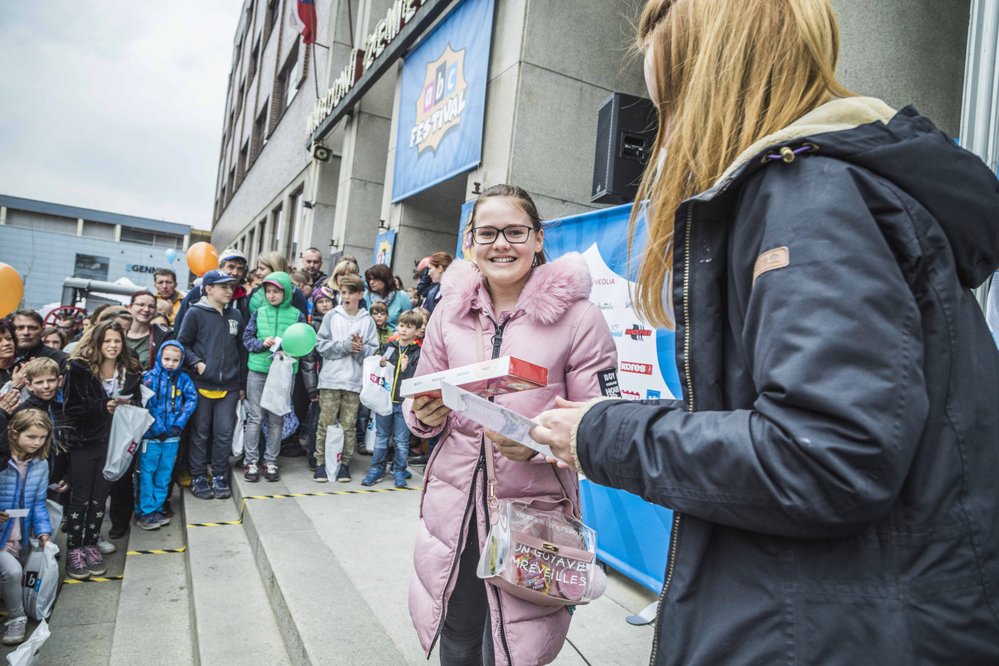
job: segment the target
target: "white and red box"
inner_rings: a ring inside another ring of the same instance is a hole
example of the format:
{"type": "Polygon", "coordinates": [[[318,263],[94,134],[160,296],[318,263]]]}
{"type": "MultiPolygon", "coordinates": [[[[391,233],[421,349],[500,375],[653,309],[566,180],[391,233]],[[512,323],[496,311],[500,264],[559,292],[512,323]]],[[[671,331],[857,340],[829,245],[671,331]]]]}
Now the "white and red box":
{"type": "Polygon", "coordinates": [[[400,386],[400,396],[405,397],[426,396],[441,397],[441,381],[447,382],[479,396],[488,397],[543,387],[548,384],[548,368],[511,356],[505,356],[490,360],[403,380],[400,386]]]}

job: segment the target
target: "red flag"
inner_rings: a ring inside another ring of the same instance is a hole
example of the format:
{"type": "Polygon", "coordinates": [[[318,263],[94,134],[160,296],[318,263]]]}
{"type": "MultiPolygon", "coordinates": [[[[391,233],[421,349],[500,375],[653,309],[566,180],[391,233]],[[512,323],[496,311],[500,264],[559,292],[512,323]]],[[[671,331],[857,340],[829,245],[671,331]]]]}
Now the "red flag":
{"type": "Polygon", "coordinates": [[[317,17],[315,4],[314,0],[297,0],[296,5],[296,11],[288,13],[293,28],[302,35],[303,44],[311,44],[316,41],[317,27],[317,17]]]}

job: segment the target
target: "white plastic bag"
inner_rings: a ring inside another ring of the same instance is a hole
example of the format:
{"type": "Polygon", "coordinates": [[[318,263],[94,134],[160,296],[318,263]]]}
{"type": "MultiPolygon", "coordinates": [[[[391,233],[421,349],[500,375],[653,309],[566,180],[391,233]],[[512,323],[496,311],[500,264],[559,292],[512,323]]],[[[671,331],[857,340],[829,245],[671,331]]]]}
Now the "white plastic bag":
{"type": "Polygon", "coordinates": [[[237,408],[236,415],[237,419],[232,438],[232,455],[238,457],[243,455],[244,449],[245,407],[245,400],[240,400],[237,404],[237,408]]]}
{"type": "Polygon", "coordinates": [[[391,379],[395,371],[395,366],[389,362],[382,368],[381,363],[382,358],[376,355],[364,358],[362,374],[362,389],[360,395],[361,403],[377,414],[384,416],[390,415],[392,411],[391,379]]]}
{"type": "Polygon", "coordinates": [[[365,432],[364,445],[369,452],[374,452],[377,438],[377,429],[376,420],[373,415],[369,420],[369,422],[365,432]]]}
{"type": "Polygon", "coordinates": [[[144,434],[153,423],[154,419],[146,409],[131,405],[123,404],[117,406],[114,413],[109,441],[106,461],[103,471],[104,478],[109,481],[117,481],[127,472],[144,434]]]}
{"type": "Polygon", "coordinates": [[[64,512],[63,506],[54,500],[48,499],[46,502],[46,506],[49,514],[51,527],[53,538],[60,528],[62,523],[64,512]]]}
{"type": "Polygon", "coordinates": [[[6,657],[8,666],[34,666],[39,663],[38,654],[40,650],[50,635],[50,631],[46,621],[42,620],[28,639],[6,657]]]}
{"type": "Polygon", "coordinates": [[[24,608],[28,616],[37,620],[47,619],[51,613],[57,596],[59,584],[59,565],[56,558],[59,552],[58,546],[50,539],[42,549],[37,539],[31,539],[31,552],[23,567],[22,587],[24,608]]]}
{"type": "Polygon", "coordinates": [[[275,355],[270,366],[261,397],[260,406],[269,412],[282,416],[292,411],[291,397],[294,380],[294,371],[295,359],[281,352],[275,355]]]}
{"type": "Polygon", "coordinates": [[[344,436],[342,428],[339,424],[333,424],[328,427],[325,442],[324,454],[325,456],[325,466],[328,471],[336,471],[341,461],[344,442],[344,436]]]}

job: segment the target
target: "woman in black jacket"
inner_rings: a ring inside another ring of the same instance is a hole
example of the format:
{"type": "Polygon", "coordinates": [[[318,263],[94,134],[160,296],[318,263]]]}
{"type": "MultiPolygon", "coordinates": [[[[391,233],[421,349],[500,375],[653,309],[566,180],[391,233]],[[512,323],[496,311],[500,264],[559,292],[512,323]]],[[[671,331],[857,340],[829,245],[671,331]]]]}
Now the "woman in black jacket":
{"type": "Polygon", "coordinates": [[[96,545],[100,534],[109,488],[103,472],[114,412],[119,404],[140,404],[141,367],[135,357],[124,351],[125,332],[115,321],[104,321],[95,327],[87,342],[76,348],[69,360],[64,378],[62,410],[56,415],[60,436],[69,450],[69,462],[72,485],[66,524],[68,553],[67,572],[72,578],[81,579],[101,575],[106,571],[101,554],[96,545]]]}
{"type": "Polygon", "coordinates": [[[640,22],[639,42],[646,55],[646,78],[660,114],[658,142],[638,199],[649,199],[648,230],[637,293],[639,308],[653,324],[674,327],[683,401],[606,401],[545,412],[535,435],[596,483],[622,488],[675,511],[653,650],[654,664],[999,663],[999,496],[995,482],[999,461],[999,355],[972,292],[999,264],[999,196],[995,174],[910,107],[897,112],[878,99],[854,97],[834,80],[838,46],[837,22],[826,0],[767,2],[649,0],[640,22]]]}

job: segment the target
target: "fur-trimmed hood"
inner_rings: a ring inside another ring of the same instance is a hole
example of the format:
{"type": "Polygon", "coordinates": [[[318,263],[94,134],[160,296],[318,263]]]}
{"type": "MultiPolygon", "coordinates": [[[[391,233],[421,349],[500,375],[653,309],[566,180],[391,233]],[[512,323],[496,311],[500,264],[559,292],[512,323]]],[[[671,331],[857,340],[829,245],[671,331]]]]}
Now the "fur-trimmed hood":
{"type": "MultiPolygon", "coordinates": [[[[534,268],[530,277],[521,294],[516,309],[539,324],[554,324],[576,301],[588,299],[593,284],[585,259],[578,253],[569,253],[553,261],[534,268]]],[[[491,302],[482,274],[472,261],[456,260],[447,269],[441,280],[442,300],[455,314],[462,316],[473,310],[485,311],[492,314],[491,302]]]]}

